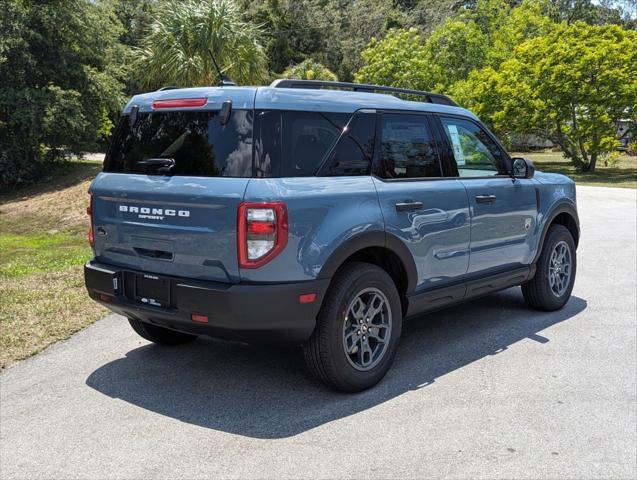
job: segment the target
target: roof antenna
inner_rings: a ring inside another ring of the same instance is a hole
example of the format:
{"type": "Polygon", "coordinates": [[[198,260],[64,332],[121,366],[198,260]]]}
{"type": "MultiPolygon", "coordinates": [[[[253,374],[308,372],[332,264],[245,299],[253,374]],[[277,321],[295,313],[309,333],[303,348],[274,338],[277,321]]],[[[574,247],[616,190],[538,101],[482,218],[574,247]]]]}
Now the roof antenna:
{"type": "Polygon", "coordinates": [[[218,86],[236,86],[236,83],[227,76],[223,74],[217,63],[211,50],[207,49],[208,52],[212,60],[214,66],[218,73],[219,79],[218,86]]]}

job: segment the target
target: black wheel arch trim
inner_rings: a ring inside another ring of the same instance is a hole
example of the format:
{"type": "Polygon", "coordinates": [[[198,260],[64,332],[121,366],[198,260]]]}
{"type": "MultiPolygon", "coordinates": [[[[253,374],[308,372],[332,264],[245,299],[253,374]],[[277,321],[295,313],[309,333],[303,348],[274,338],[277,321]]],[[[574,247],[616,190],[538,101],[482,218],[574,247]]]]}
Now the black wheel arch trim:
{"type": "Polygon", "coordinates": [[[572,217],[576,225],[578,237],[574,239],[577,248],[578,245],[580,229],[579,217],[575,205],[569,202],[561,202],[552,207],[546,215],[544,224],[541,235],[539,240],[538,247],[535,257],[532,264],[536,264],[542,252],[546,236],[551,225],[558,215],[565,213],[572,217]]]}
{"type": "Polygon", "coordinates": [[[335,249],[324,264],[319,273],[317,279],[331,278],[345,261],[354,254],[366,248],[375,247],[386,248],[398,256],[405,270],[407,278],[407,287],[406,294],[410,294],[415,290],[418,276],[416,266],[412,255],[410,251],[403,241],[399,238],[392,234],[381,231],[376,231],[372,232],[365,232],[352,237],[335,249]]]}

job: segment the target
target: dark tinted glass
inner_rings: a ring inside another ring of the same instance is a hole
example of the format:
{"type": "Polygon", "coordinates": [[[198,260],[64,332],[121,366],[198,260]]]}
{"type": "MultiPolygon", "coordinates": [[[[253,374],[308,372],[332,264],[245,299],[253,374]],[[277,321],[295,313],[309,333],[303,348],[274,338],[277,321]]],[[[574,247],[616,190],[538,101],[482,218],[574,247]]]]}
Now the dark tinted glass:
{"type": "Polygon", "coordinates": [[[506,166],[504,156],[502,151],[482,128],[471,121],[448,117],[441,117],[443,128],[449,142],[454,160],[460,177],[474,177],[491,176],[501,174],[506,174],[506,166]]]}
{"type": "Polygon", "coordinates": [[[384,178],[392,179],[407,178],[440,177],[441,171],[434,141],[429,130],[426,118],[421,115],[397,114],[383,114],[382,118],[380,164],[380,175],[384,178]]]}
{"type": "Polygon", "coordinates": [[[172,158],[176,163],[172,175],[247,177],[252,176],[252,111],[234,110],[229,121],[225,126],[220,124],[217,112],[158,112],[139,114],[135,124],[131,126],[127,117],[122,117],[104,162],[104,171],[118,173],[138,173],[157,174],[158,169],[149,167],[140,162],[153,158],[172,158]]]}
{"type": "Polygon", "coordinates": [[[256,153],[256,175],[262,177],[292,177],[313,176],[325,155],[341,133],[351,114],[312,112],[280,111],[262,111],[257,113],[259,132],[257,136],[256,153]]]}
{"type": "Polygon", "coordinates": [[[350,122],[345,132],[341,137],[329,157],[321,174],[328,176],[365,175],[370,174],[373,151],[375,132],[375,119],[376,115],[371,113],[356,114],[350,122]]]}

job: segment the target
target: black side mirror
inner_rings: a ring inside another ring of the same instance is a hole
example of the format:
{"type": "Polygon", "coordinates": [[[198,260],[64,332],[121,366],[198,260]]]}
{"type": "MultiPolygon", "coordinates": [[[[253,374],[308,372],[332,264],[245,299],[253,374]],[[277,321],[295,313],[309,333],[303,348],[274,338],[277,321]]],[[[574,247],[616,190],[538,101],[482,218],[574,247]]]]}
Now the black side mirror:
{"type": "Polygon", "coordinates": [[[517,178],[529,179],[533,178],[535,171],[534,165],[531,160],[521,157],[516,157],[512,159],[512,177],[517,178]]]}

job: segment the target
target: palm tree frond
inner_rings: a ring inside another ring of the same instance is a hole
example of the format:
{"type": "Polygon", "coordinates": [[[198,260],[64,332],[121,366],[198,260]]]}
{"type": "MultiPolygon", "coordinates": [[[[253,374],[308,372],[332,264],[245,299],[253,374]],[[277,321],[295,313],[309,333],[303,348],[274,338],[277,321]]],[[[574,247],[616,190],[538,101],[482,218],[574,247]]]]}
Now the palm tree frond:
{"type": "Polygon", "coordinates": [[[266,78],[267,60],[260,39],[262,33],[261,28],[244,20],[240,8],[234,0],[168,0],[162,4],[148,34],[143,40],[141,46],[135,50],[136,58],[135,65],[139,83],[145,87],[154,88],[166,85],[191,86],[199,86],[210,85],[217,75],[210,57],[210,51],[214,56],[221,70],[239,84],[258,84],[266,78]]]}

